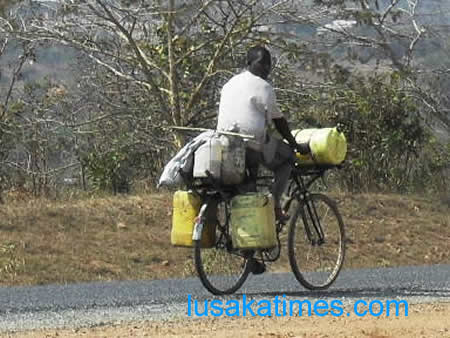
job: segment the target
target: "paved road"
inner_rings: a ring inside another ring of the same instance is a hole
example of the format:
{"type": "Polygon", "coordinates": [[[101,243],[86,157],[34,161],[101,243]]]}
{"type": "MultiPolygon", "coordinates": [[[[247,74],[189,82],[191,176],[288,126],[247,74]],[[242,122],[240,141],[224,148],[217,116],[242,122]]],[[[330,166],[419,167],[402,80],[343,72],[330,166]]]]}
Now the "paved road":
{"type": "MultiPolygon", "coordinates": [[[[79,327],[115,323],[127,321],[157,319],[167,319],[186,316],[188,293],[193,299],[200,300],[218,298],[209,294],[202,286],[197,278],[183,280],[106,282],[28,287],[8,287],[0,288],[0,331],[18,330],[40,328],[79,327]]],[[[357,299],[407,299],[410,303],[435,302],[450,302],[450,265],[436,265],[432,266],[349,270],[343,270],[334,285],[326,291],[314,292],[303,289],[291,274],[267,274],[260,276],[251,275],[237,294],[223,298],[227,299],[240,299],[244,293],[248,299],[272,299],[277,295],[284,295],[292,299],[339,299],[344,302],[351,303],[357,299]]]]}

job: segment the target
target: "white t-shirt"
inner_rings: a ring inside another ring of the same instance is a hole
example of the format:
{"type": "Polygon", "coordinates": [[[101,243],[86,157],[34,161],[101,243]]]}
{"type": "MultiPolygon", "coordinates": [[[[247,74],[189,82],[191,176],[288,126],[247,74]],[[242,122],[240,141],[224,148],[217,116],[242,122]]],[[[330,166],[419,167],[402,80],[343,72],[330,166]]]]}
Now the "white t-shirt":
{"type": "Polygon", "coordinates": [[[249,147],[261,151],[265,140],[266,133],[266,129],[271,120],[283,117],[276,103],[276,97],[272,86],[266,81],[248,71],[246,71],[231,78],[222,88],[219,109],[217,129],[225,131],[237,131],[241,133],[255,136],[255,142],[248,142],[249,147]]]}

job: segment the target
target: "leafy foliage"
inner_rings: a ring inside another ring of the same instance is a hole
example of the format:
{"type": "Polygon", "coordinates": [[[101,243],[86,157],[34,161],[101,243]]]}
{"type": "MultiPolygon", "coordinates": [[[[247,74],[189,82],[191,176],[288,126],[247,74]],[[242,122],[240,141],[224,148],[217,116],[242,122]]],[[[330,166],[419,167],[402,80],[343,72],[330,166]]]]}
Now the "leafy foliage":
{"type": "Polygon", "coordinates": [[[408,191],[441,175],[448,167],[448,151],[431,138],[425,126],[433,118],[448,119],[448,74],[443,69],[424,72],[422,60],[441,57],[449,47],[445,33],[439,37],[444,47],[440,53],[416,53],[416,48],[431,35],[428,25],[418,19],[414,0],[407,9],[385,1],[370,3],[355,1],[322,1],[308,2],[239,0],[178,2],[171,0],[165,2],[148,0],[136,2],[98,0],[94,2],[70,2],[48,7],[49,16],[26,14],[28,3],[21,4],[22,11],[1,22],[0,31],[8,40],[29,47],[16,68],[10,94],[0,114],[0,141],[0,177],[20,172],[36,194],[42,193],[53,184],[59,184],[63,175],[81,176],[82,187],[118,191],[122,185],[127,191],[133,179],[157,180],[163,166],[186,140],[186,135],[173,132],[170,125],[214,128],[221,85],[242,68],[245,50],[252,44],[267,44],[276,57],[273,81],[281,109],[292,120],[294,128],[321,127],[339,124],[348,137],[350,148],[347,169],[342,173],[341,186],[352,191],[379,190],[408,191]],[[34,50],[48,45],[67,46],[77,51],[75,87],[66,88],[55,82],[27,83],[22,80],[22,67],[29,58],[38,63],[34,50]],[[338,21],[345,26],[332,25],[338,21]]]}
{"type": "Polygon", "coordinates": [[[423,121],[419,102],[413,97],[407,84],[399,73],[363,75],[354,74],[344,79],[339,72],[330,77],[336,85],[317,95],[321,100],[311,100],[301,113],[297,115],[297,119],[310,122],[310,127],[338,126],[346,135],[349,145],[347,162],[340,176],[343,187],[350,191],[391,191],[404,192],[410,190],[412,186],[427,185],[429,181],[437,172],[432,169],[443,168],[449,164],[448,160],[442,152],[433,159],[427,153],[433,140],[423,121]]]}
{"type": "Polygon", "coordinates": [[[418,106],[404,90],[400,85],[398,73],[393,72],[387,83],[384,76],[377,75],[366,78],[356,78],[348,84],[348,90],[333,92],[331,98],[332,112],[337,116],[333,120],[341,125],[349,140],[351,146],[349,154],[351,164],[348,169],[347,186],[352,190],[358,190],[364,187],[371,189],[388,188],[398,190],[404,190],[407,186],[411,170],[418,158],[421,150],[427,138],[418,113],[418,106]]]}

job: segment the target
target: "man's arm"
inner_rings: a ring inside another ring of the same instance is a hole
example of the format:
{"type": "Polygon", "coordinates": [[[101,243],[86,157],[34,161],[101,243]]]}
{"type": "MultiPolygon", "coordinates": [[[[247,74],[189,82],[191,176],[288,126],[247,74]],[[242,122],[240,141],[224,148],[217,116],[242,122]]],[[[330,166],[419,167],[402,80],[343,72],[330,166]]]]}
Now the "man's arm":
{"type": "Polygon", "coordinates": [[[278,132],[282,135],[284,139],[286,139],[293,149],[295,149],[301,153],[302,154],[308,154],[310,151],[309,144],[305,143],[298,144],[292,134],[287,121],[284,117],[280,117],[282,118],[276,118],[271,121],[273,121],[278,132]]]}
{"type": "Polygon", "coordinates": [[[271,120],[273,121],[278,132],[282,135],[284,139],[286,139],[291,146],[291,147],[296,148],[297,146],[295,139],[292,134],[287,121],[284,117],[280,117],[282,118],[278,118],[271,120]]]}
{"type": "Polygon", "coordinates": [[[286,139],[293,149],[301,153],[302,154],[306,154],[310,153],[310,149],[308,143],[298,144],[292,134],[287,121],[279,109],[276,103],[276,96],[274,90],[269,84],[267,88],[268,93],[267,98],[267,109],[270,113],[270,117],[275,125],[276,128],[285,140],[286,139]]]}

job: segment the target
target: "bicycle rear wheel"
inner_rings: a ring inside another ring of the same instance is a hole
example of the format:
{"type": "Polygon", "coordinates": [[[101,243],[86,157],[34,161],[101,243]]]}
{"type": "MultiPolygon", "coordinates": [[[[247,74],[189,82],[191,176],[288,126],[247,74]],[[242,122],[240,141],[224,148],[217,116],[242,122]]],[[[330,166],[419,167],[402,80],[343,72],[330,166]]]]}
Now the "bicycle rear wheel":
{"type": "MultiPolygon", "coordinates": [[[[228,226],[229,222],[229,210],[227,202],[216,203],[212,202],[207,208],[207,218],[213,217],[215,221],[215,242],[212,248],[203,248],[200,240],[194,241],[194,264],[200,279],[205,288],[213,294],[217,295],[230,294],[236,292],[243,284],[249,275],[250,269],[249,259],[254,253],[232,249],[231,239],[228,226]]],[[[214,225],[210,221],[208,226],[214,225]]]]}
{"type": "Polygon", "coordinates": [[[293,272],[297,280],[306,288],[311,290],[324,289],[328,288],[336,279],[343,265],[345,253],[344,226],[341,216],[334,202],[329,198],[322,194],[311,194],[304,200],[299,202],[297,209],[291,220],[288,236],[288,249],[289,261],[293,272]]]}

